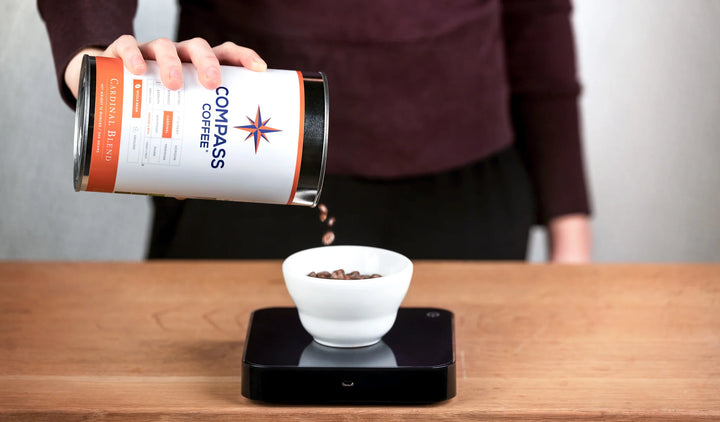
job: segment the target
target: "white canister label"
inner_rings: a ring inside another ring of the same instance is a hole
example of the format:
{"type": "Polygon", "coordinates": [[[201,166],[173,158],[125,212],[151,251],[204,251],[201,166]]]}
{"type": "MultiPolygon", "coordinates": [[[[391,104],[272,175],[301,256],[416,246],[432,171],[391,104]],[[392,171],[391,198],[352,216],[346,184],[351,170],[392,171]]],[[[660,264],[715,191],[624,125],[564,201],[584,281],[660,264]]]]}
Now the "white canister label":
{"type": "Polygon", "coordinates": [[[92,148],[86,190],[93,191],[151,194],[168,196],[285,204],[292,203],[297,187],[302,158],[305,109],[302,73],[288,70],[271,70],[255,72],[240,67],[222,66],[222,85],[213,91],[199,85],[194,67],[190,64],[183,64],[184,87],[176,91],[166,88],[161,81],[157,64],[152,61],[147,61],[147,71],[142,75],[134,75],[125,70],[120,59],[97,57],[92,128],[92,148]]]}

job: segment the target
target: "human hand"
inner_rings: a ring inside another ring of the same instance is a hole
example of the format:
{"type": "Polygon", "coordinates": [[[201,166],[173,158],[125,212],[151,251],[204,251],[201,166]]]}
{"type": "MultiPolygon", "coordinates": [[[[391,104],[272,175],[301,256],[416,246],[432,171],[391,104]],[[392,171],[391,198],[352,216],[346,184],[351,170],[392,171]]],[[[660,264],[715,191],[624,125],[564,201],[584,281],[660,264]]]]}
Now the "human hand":
{"type": "Polygon", "coordinates": [[[571,214],[557,217],[551,220],[548,225],[550,237],[550,244],[551,252],[550,261],[554,263],[587,263],[591,261],[591,231],[588,216],[583,214],[571,214]]]}
{"type": "Polygon", "coordinates": [[[128,71],[137,75],[144,73],[146,69],[145,59],[157,61],[163,83],[167,88],[175,90],[183,86],[181,62],[191,62],[197,70],[200,84],[209,89],[216,89],[221,83],[220,64],[242,66],[254,71],[266,71],[267,65],[254,50],[228,42],[212,47],[201,37],[175,43],[165,37],[139,44],[132,35],[122,35],[104,50],[97,48],[85,48],[73,57],[66,68],[64,76],[65,82],[76,99],[78,94],[78,86],[83,55],[87,55],[121,58],[128,71]]]}

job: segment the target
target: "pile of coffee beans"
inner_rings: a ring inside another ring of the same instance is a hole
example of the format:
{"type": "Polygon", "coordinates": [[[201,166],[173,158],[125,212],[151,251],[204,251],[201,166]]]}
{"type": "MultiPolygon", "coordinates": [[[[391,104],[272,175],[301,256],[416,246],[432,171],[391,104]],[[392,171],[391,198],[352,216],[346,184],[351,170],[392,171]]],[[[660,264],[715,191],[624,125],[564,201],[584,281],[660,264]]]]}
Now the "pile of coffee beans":
{"type": "Polygon", "coordinates": [[[329,279],[352,280],[370,279],[382,277],[380,274],[361,274],[357,271],[353,271],[349,273],[345,273],[344,269],[339,269],[332,272],[325,271],[319,272],[311,272],[307,275],[311,277],[329,279]]]}
{"type": "Polygon", "coordinates": [[[335,239],[335,234],[331,229],[335,223],[335,216],[329,216],[328,209],[326,205],[322,203],[318,205],[319,217],[320,221],[326,223],[328,228],[323,235],[321,240],[324,245],[329,245],[333,243],[335,239]]]}

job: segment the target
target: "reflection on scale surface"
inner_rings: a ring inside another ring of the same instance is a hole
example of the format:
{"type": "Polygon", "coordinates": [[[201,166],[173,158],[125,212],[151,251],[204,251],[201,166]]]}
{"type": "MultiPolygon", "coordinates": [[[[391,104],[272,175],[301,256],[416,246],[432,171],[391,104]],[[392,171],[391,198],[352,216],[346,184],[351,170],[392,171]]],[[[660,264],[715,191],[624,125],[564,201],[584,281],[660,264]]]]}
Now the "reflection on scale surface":
{"type": "Polygon", "coordinates": [[[383,340],[373,345],[355,348],[337,348],[322,345],[312,340],[303,351],[299,360],[298,367],[380,367],[384,368],[397,367],[397,362],[394,354],[392,350],[383,340]]]}

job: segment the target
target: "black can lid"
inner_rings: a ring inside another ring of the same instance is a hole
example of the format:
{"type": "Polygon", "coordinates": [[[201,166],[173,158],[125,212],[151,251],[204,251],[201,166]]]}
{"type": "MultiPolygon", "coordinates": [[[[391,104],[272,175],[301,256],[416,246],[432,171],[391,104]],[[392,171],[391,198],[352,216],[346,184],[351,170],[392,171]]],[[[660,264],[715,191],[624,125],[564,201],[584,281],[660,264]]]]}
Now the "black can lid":
{"type": "Polygon", "coordinates": [[[304,100],[305,108],[302,159],[298,179],[298,183],[296,192],[290,203],[294,205],[317,206],[323,186],[326,165],[328,142],[329,110],[329,97],[326,76],[322,73],[302,72],[305,99],[304,100]]]}
{"type": "Polygon", "coordinates": [[[78,97],[76,107],[74,134],[74,157],[73,161],[74,167],[74,185],[75,191],[79,191],[86,190],[89,176],[93,131],[95,94],[96,64],[95,57],[84,55],[82,62],[78,90],[78,97]]]}

